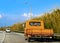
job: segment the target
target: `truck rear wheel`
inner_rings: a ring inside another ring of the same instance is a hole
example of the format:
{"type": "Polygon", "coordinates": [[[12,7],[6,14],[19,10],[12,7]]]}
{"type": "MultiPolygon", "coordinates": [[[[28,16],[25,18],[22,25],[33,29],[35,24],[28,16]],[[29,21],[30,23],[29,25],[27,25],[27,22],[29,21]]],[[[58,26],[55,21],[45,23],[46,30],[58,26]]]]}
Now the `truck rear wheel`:
{"type": "Polygon", "coordinates": [[[27,40],[27,38],[24,39],[27,40]]]}
{"type": "Polygon", "coordinates": [[[25,40],[27,40],[27,37],[25,35],[25,40]]]}
{"type": "Polygon", "coordinates": [[[32,41],[30,40],[32,39],[28,38],[28,42],[32,41]]]}

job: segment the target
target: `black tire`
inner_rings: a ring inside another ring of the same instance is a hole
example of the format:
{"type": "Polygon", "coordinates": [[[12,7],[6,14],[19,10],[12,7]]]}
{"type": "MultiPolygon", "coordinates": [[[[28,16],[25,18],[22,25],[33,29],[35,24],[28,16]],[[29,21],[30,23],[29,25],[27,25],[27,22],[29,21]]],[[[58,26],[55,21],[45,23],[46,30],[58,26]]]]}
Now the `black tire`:
{"type": "Polygon", "coordinates": [[[27,37],[25,37],[25,40],[27,40],[27,37]]]}
{"type": "Polygon", "coordinates": [[[27,40],[27,38],[24,39],[27,40]]]}
{"type": "Polygon", "coordinates": [[[28,42],[31,42],[31,40],[32,39],[28,38],[28,42]]]}

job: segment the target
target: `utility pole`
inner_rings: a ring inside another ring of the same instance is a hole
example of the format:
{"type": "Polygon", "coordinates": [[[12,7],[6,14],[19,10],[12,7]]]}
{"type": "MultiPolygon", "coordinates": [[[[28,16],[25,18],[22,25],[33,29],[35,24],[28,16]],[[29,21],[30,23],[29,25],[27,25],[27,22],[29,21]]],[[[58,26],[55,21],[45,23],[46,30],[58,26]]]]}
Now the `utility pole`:
{"type": "Polygon", "coordinates": [[[32,6],[30,4],[30,18],[31,20],[33,15],[32,14],[32,6]]]}
{"type": "MultiPolygon", "coordinates": [[[[29,19],[32,19],[32,15],[33,17],[32,12],[32,5],[30,3],[29,8],[30,6],[30,11],[28,17],[29,15],[29,19]]],[[[25,0],[25,5],[28,4],[27,0],[25,0]]]]}

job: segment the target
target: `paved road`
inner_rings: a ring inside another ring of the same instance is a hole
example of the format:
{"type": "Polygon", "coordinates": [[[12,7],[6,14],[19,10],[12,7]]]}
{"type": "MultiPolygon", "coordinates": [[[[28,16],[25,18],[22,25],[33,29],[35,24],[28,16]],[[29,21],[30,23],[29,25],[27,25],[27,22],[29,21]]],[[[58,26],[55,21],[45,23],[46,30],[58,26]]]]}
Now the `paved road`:
{"type": "Polygon", "coordinates": [[[5,32],[4,31],[0,31],[0,43],[3,43],[5,36],[5,32]]]}
{"type": "Polygon", "coordinates": [[[24,43],[25,41],[24,42],[24,37],[21,35],[20,35],[13,33],[6,33],[6,34],[5,38],[4,43],[24,43]]]}
{"type": "Polygon", "coordinates": [[[6,33],[6,34],[5,38],[4,43],[60,43],[60,42],[36,42],[38,41],[32,42],[28,42],[24,40],[24,35],[19,33],[15,33],[13,32],[11,33],[6,33]]]}

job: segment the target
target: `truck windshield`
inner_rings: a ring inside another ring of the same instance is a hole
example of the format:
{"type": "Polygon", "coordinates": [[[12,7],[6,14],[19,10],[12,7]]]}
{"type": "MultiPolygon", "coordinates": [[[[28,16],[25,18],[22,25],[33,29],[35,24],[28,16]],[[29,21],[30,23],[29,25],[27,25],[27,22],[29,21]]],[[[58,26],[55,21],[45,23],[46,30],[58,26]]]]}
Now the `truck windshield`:
{"type": "Polygon", "coordinates": [[[30,22],[30,24],[29,22],[30,26],[40,26],[42,24],[39,22],[30,22]]]}

